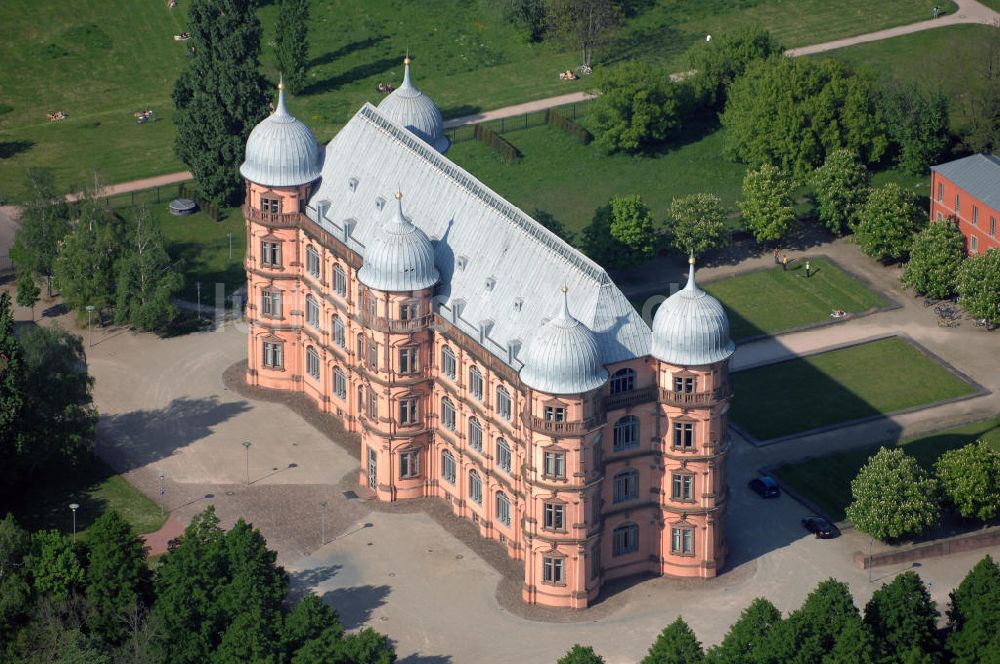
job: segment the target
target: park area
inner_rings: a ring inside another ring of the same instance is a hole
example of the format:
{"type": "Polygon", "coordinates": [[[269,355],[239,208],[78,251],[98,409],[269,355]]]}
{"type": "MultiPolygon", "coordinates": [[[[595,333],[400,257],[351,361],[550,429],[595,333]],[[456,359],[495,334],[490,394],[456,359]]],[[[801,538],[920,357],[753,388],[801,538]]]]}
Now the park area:
{"type": "MultiPolygon", "coordinates": [[[[839,521],[845,518],[844,511],[851,501],[850,483],[871,455],[876,454],[881,444],[819,457],[782,466],[773,472],[781,482],[815,504],[830,517],[839,521]]],[[[928,435],[895,442],[895,446],[900,446],[926,470],[931,471],[935,462],[943,453],[981,439],[985,441],[995,450],[1000,451],[1000,417],[989,420],[976,422],[928,435]]],[[[890,441],[886,441],[886,447],[894,444],[890,441]]]]}
{"type": "Polygon", "coordinates": [[[871,417],[881,416],[973,394],[976,388],[927,355],[911,343],[900,337],[888,338],[732,373],[732,381],[737,398],[732,401],[731,422],[758,441],[764,441],[871,417]]]}

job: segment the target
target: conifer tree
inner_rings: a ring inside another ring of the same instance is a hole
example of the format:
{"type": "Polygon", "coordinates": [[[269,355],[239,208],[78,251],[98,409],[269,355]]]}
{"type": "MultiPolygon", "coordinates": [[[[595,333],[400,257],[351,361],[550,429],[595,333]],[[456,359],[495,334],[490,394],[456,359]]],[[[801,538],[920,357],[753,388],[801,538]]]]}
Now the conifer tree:
{"type": "Polygon", "coordinates": [[[706,660],[712,664],[741,664],[759,661],[756,657],[761,654],[761,647],[774,627],[782,621],[781,612],[766,598],[756,598],[741,614],[740,618],[731,627],[722,641],[707,653],[706,660]]]}
{"type": "Polygon", "coordinates": [[[575,644],[567,653],[557,661],[557,664],[605,664],[605,659],[596,653],[592,647],[575,644]]]}
{"type": "Polygon", "coordinates": [[[931,661],[940,648],[936,624],[938,613],[927,589],[918,575],[912,571],[905,571],[875,592],[865,608],[864,620],[873,634],[880,663],[888,664],[892,663],[907,664],[923,661],[931,661]]]}
{"type": "Polygon", "coordinates": [[[145,604],[149,594],[149,576],[145,561],[146,556],[143,542],[136,536],[131,527],[117,512],[110,511],[98,518],[91,526],[88,537],[87,595],[91,614],[87,622],[91,631],[99,635],[108,644],[119,644],[125,637],[127,624],[124,619],[129,611],[137,604],[145,604]]]}
{"type": "Polygon", "coordinates": [[[10,297],[7,292],[0,292],[0,496],[6,493],[14,486],[17,475],[15,462],[20,448],[19,441],[23,433],[16,424],[20,421],[24,406],[23,382],[24,378],[24,367],[21,346],[15,334],[10,297]]]}
{"type": "Polygon", "coordinates": [[[1000,568],[988,554],[969,573],[955,590],[950,593],[950,607],[947,613],[951,630],[947,639],[947,648],[956,664],[977,664],[981,662],[995,661],[995,656],[1000,650],[1000,568]]]}
{"type": "Polygon", "coordinates": [[[279,69],[283,73],[286,86],[291,93],[300,93],[306,85],[309,46],[308,40],[309,0],[278,0],[278,16],[275,27],[275,56],[279,69]]]}
{"type": "Polygon", "coordinates": [[[704,652],[695,634],[682,618],[678,618],[663,630],[652,645],[641,664],[700,664],[704,659],[704,652]]]}

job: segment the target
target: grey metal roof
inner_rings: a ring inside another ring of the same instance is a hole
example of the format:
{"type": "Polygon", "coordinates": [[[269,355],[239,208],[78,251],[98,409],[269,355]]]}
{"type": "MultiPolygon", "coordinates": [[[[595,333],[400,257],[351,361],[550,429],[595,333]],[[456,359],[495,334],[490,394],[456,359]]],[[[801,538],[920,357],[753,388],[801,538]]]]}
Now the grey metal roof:
{"type": "Polygon", "coordinates": [[[735,352],[735,343],[730,339],[728,318],[721,304],[696,284],[693,258],[690,264],[688,281],[685,287],[668,298],[658,309],[653,321],[653,356],[662,361],[679,366],[701,366],[725,360],[735,352]]]}
{"type": "Polygon", "coordinates": [[[310,129],[303,123],[290,114],[286,108],[283,89],[279,89],[276,111],[259,123],[250,133],[245,150],[245,160],[240,167],[240,173],[248,180],[266,186],[296,186],[309,183],[319,177],[322,164],[322,151],[310,129]]]}
{"type": "Polygon", "coordinates": [[[584,393],[602,386],[608,381],[608,372],[602,367],[602,359],[594,333],[572,316],[569,311],[567,298],[564,291],[563,303],[558,316],[547,323],[542,328],[531,340],[522,354],[524,364],[520,371],[520,376],[523,383],[532,388],[547,393],[564,395],[584,393]]]}
{"type": "Polygon", "coordinates": [[[931,170],[938,172],[943,176],[986,205],[996,210],[1000,210],[1000,158],[992,154],[988,155],[980,153],[943,164],[932,166],[931,170]]]}
{"type": "Polygon", "coordinates": [[[404,61],[404,78],[402,84],[385,98],[378,106],[380,113],[393,122],[410,130],[441,153],[446,152],[450,144],[449,139],[443,135],[443,120],[439,109],[433,100],[413,85],[410,76],[410,61],[408,57],[404,61]]]}
{"type": "Polygon", "coordinates": [[[521,369],[516,350],[529,342],[561,304],[560,286],[568,286],[569,304],[577,319],[593,331],[604,365],[650,354],[651,330],[602,268],[410,133],[386,118],[374,107],[366,103],[326,147],[321,183],[306,209],[308,215],[363,256],[392,210],[386,209],[393,192],[402,190],[412,222],[432,238],[440,280],[435,289],[435,309],[513,368],[521,369]]]}
{"type": "Polygon", "coordinates": [[[431,242],[425,233],[414,225],[402,210],[402,194],[397,192],[394,215],[376,231],[367,246],[364,263],[358,273],[359,280],[368,287],[385,291],[415,291],[431,287],[439,280],[439,273],[435,266],[435,253],[431,242]]]}

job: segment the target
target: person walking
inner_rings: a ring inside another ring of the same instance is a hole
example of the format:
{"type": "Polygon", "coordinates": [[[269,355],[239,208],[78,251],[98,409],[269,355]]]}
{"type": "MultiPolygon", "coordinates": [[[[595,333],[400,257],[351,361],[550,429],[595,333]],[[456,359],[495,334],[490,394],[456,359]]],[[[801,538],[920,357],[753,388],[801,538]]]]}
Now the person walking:
{"type": "Polygon", "coordinates": [[[780,263],[779,250],[775,248],[773,256],[775,265],[779,265],[780,263]]]}
{"type": "Polygon", "coordinates": [[[787,271],[788,259],[787,253],[782,256],[781,262],[783,269],[783,271],[787,271]]]}
{"type": "Polygon", "coordinates": [[[806,277],[809,278],[811,275],[811,269],[810,262],[807,260],[805,264],[806,277]]]}

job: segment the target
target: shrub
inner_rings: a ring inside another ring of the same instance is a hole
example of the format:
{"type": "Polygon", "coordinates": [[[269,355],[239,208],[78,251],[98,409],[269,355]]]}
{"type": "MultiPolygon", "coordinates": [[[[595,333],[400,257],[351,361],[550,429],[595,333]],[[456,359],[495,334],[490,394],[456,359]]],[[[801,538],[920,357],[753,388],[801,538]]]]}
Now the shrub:
{"type": "Polygon", "coordinates": [[[548,109],[545,114],[545,119],[547,124],[557,128],[574,137],[583,145],[587,145],[593,141],[593,135],[585,128],[573,120],[560,113],[555,109],[548,109]]]}
{"type": "Polygon", "coordinates": [[[983,318],[995,322],[1000,321],[1000,250],[991,249],[983,254],[970,255],[963,263],[958,272],[956,289],[960,297],[959,303],[967,313],[977,318],[983,318]]]}
{"type": "Polygon", "coordinates": [[[929,297],[941,299],[954,295],[958,273],[965,257],[965,239],[954,221],[949,218],[932,222],[915,236],[911,249],[910,258],[904,267],[901,282],[904,286],[913,288],[916,292],[929,297]]]}
{"type": "Polygon", "coordinates": [[[944,494],[961,516],[987,521],[995,517],[1000,511],[1000,454],[989,447],[985,441],[980,440],[960,448],[944,453],[935,464],[936,473],[944,494]]]}
{"type": "Polygon", "coordinates": [[[493,131],[483,124],[479,124],[475,126],[474,135],[475,139],[483,143],[492,149],[498,156],[502,162],[508,164],[516,162],[522,157],[519,151],[499,134],[493,131]]]}
{"type": "Polygon", "coordinates": [[[853,503],[846,509],[846,515],[858,530],[878,539],[896,539],[906,535],[918,535],[938,521],[939,510],[936,499],[937,483],[915,460],[898,448],[891,449],[882,447],[861,469],[851,484],[853,503]]]}

